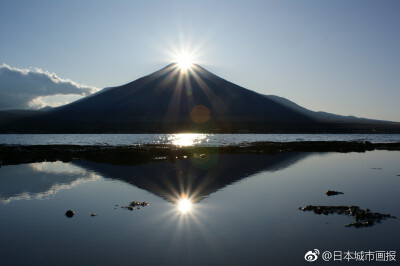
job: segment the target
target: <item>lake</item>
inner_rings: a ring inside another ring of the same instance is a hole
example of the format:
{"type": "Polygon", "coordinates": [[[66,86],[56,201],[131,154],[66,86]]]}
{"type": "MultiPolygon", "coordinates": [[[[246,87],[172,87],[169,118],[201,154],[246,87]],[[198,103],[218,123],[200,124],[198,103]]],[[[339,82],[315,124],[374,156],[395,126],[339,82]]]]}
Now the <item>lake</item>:
{"type": "MultiPolygon", "coordinates": [[[[46,162],[4,166],[0,168],[0,258],[2,265],[308,265],[304,257],[307,252],[317,250],[321,252],[316,265],[323,265],[322,252],[348,252],[374,251],[400,252],[400,219],[388,218],[369,227],[356,228],[345,226],[356,221],[352,216],[335,213],[326,215],[298,209],[307,205],[346,206],[354,205],[376,212],[400,216],[400,151],[372,151],[363,153],[310,153],[284,152],[273,155],[263,154],[217,154],[204,158],[194,158],[171,161],[153,161],[141,164],[129,165],[101,163],[85,160],[46,162]],[[148,202],[149,206],[129,210],[124,207],[133,201],[148,202]],[[345,193],[337,196],[326,196],[326,190],[335,190],[345,193]],[[70,208],[76,213],[71,219],[64,215],[70,208]]],[[[50,135],[45,143],[71,142],[78,144],[93,142],[94,138],[50,135]]],[[[137,137],[120,138],[99,136],[96,143],[137,143],[137,137]]],[[[236,141],[215,135],[207,137],[211,143],[236,141]]],[[[364,265],[361,261],[343,260],[345,264],[364,265]]],[[[36,140],[25,138],[24,144],[34,144],[36,140]]],[[[184,144],[194,141],[184,137],[184,144]]],[[[390,141],[393,137],[384,135],[384,139],[390,141]]],[[[3,134],[0,142],[6,142],[3,134]]],[[[384,264],[396,265],[393,261],[384,264]]],[[[245,139],[249,135],[239,135],[245,139]]]]}
{"type": "Polygon", "coordinates": [[[374,143],[381,143],[400,142],[400,134],[192,134],[187,134],[0,134],[0,144],[37,145],[55,145],[59,144],[82,145],[110,145],[114,146],[121,145],[165,144],[172,144],[184,146],[219,146],[236,145],[246,143],[265,141],[280,142],[311,141],[368,141],[374,143]]]}

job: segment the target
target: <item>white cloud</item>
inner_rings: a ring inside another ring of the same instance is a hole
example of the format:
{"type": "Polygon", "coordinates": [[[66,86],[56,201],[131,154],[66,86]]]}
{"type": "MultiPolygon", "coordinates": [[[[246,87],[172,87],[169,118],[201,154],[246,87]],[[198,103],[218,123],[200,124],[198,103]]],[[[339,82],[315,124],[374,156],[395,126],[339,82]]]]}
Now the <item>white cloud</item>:
{"type": "Polygon", "coordinates": [[[54,106],[67,103],[80,97],[92,94],[98,90],[98,88],[90,86],[79,84],[71,80],[58,77],[55,73],[51,73],[38,68],[30,69],[22,69],[11,67],[6,64],[2,64],[0,67],[0,110],[15,109],[23,109],[40,108],[47,105],[54,106]]]}
{"type": "Polygon", "coordinates": [[[39,109],[48,106],[55,107],[67,104],[77,100],[85,96],[73,94],[68,95],[64,95],[56,94],[58,95],[45,96],[41,96],[34,99],[29,102],[29,107],[33,109],[39,109]]]}

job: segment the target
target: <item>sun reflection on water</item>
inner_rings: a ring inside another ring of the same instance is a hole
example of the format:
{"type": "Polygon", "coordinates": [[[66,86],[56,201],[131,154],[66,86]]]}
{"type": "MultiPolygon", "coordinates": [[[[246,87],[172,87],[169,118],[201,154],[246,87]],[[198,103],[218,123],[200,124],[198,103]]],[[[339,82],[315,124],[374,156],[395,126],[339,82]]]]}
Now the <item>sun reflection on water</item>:
{"type": "Polygon", "coordinates": [[[185,214],[189,212],[192,208],[192,202],[187,198],[183,198],[179,200],[177,207],[180,213],[185,214]]]}
{"type": "Polygon", "coordinates": [[[183,133],[185,134],[171,134],[168,138],[168,139],[173,145],[182,146],[191,146],[202,143],[202,142],[207,141],[208,141],[207,136],[207,134],[183,133]]]}

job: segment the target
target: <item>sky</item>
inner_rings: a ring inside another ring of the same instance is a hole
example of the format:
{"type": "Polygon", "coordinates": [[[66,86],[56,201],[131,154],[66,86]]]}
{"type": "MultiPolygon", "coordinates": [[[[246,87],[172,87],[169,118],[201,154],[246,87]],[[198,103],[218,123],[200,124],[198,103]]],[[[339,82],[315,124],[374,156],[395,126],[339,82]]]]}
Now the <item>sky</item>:
{"type": "Polygon", "coordinates": [[[248,89],[264,94],[281,96],[311,110],[400,122],[400,1],[380,0],[352,0],[234,1],[208,0],[198,1],[163,1],[59,0],[44,1],[0,0],[0,109],[28,108],[67,103],[103,88],[121,85],[156,71],[174,61],[180,50],[193,54],[194,62],[223,78],[248,89]],[[28,89],[27,83],[33,84],[28,89]]]}

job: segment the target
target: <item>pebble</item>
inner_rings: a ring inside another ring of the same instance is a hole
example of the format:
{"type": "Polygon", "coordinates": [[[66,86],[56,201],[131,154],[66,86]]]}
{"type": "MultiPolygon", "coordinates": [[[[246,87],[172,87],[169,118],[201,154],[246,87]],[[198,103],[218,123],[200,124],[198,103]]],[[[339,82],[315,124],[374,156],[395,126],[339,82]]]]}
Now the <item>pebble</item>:
{"type": "Polygon", "coordinates": [[[65,214],[68,218],[72,218],[74,215],[75,214],[74,211],[70,210],[67,210],[65,214]]]}
{"type": "Polygon", "coordinates": [[[345,194],[342,192],[329,190],[325,193],[327,196],[332,196],[341,194],[345,194]]]}

